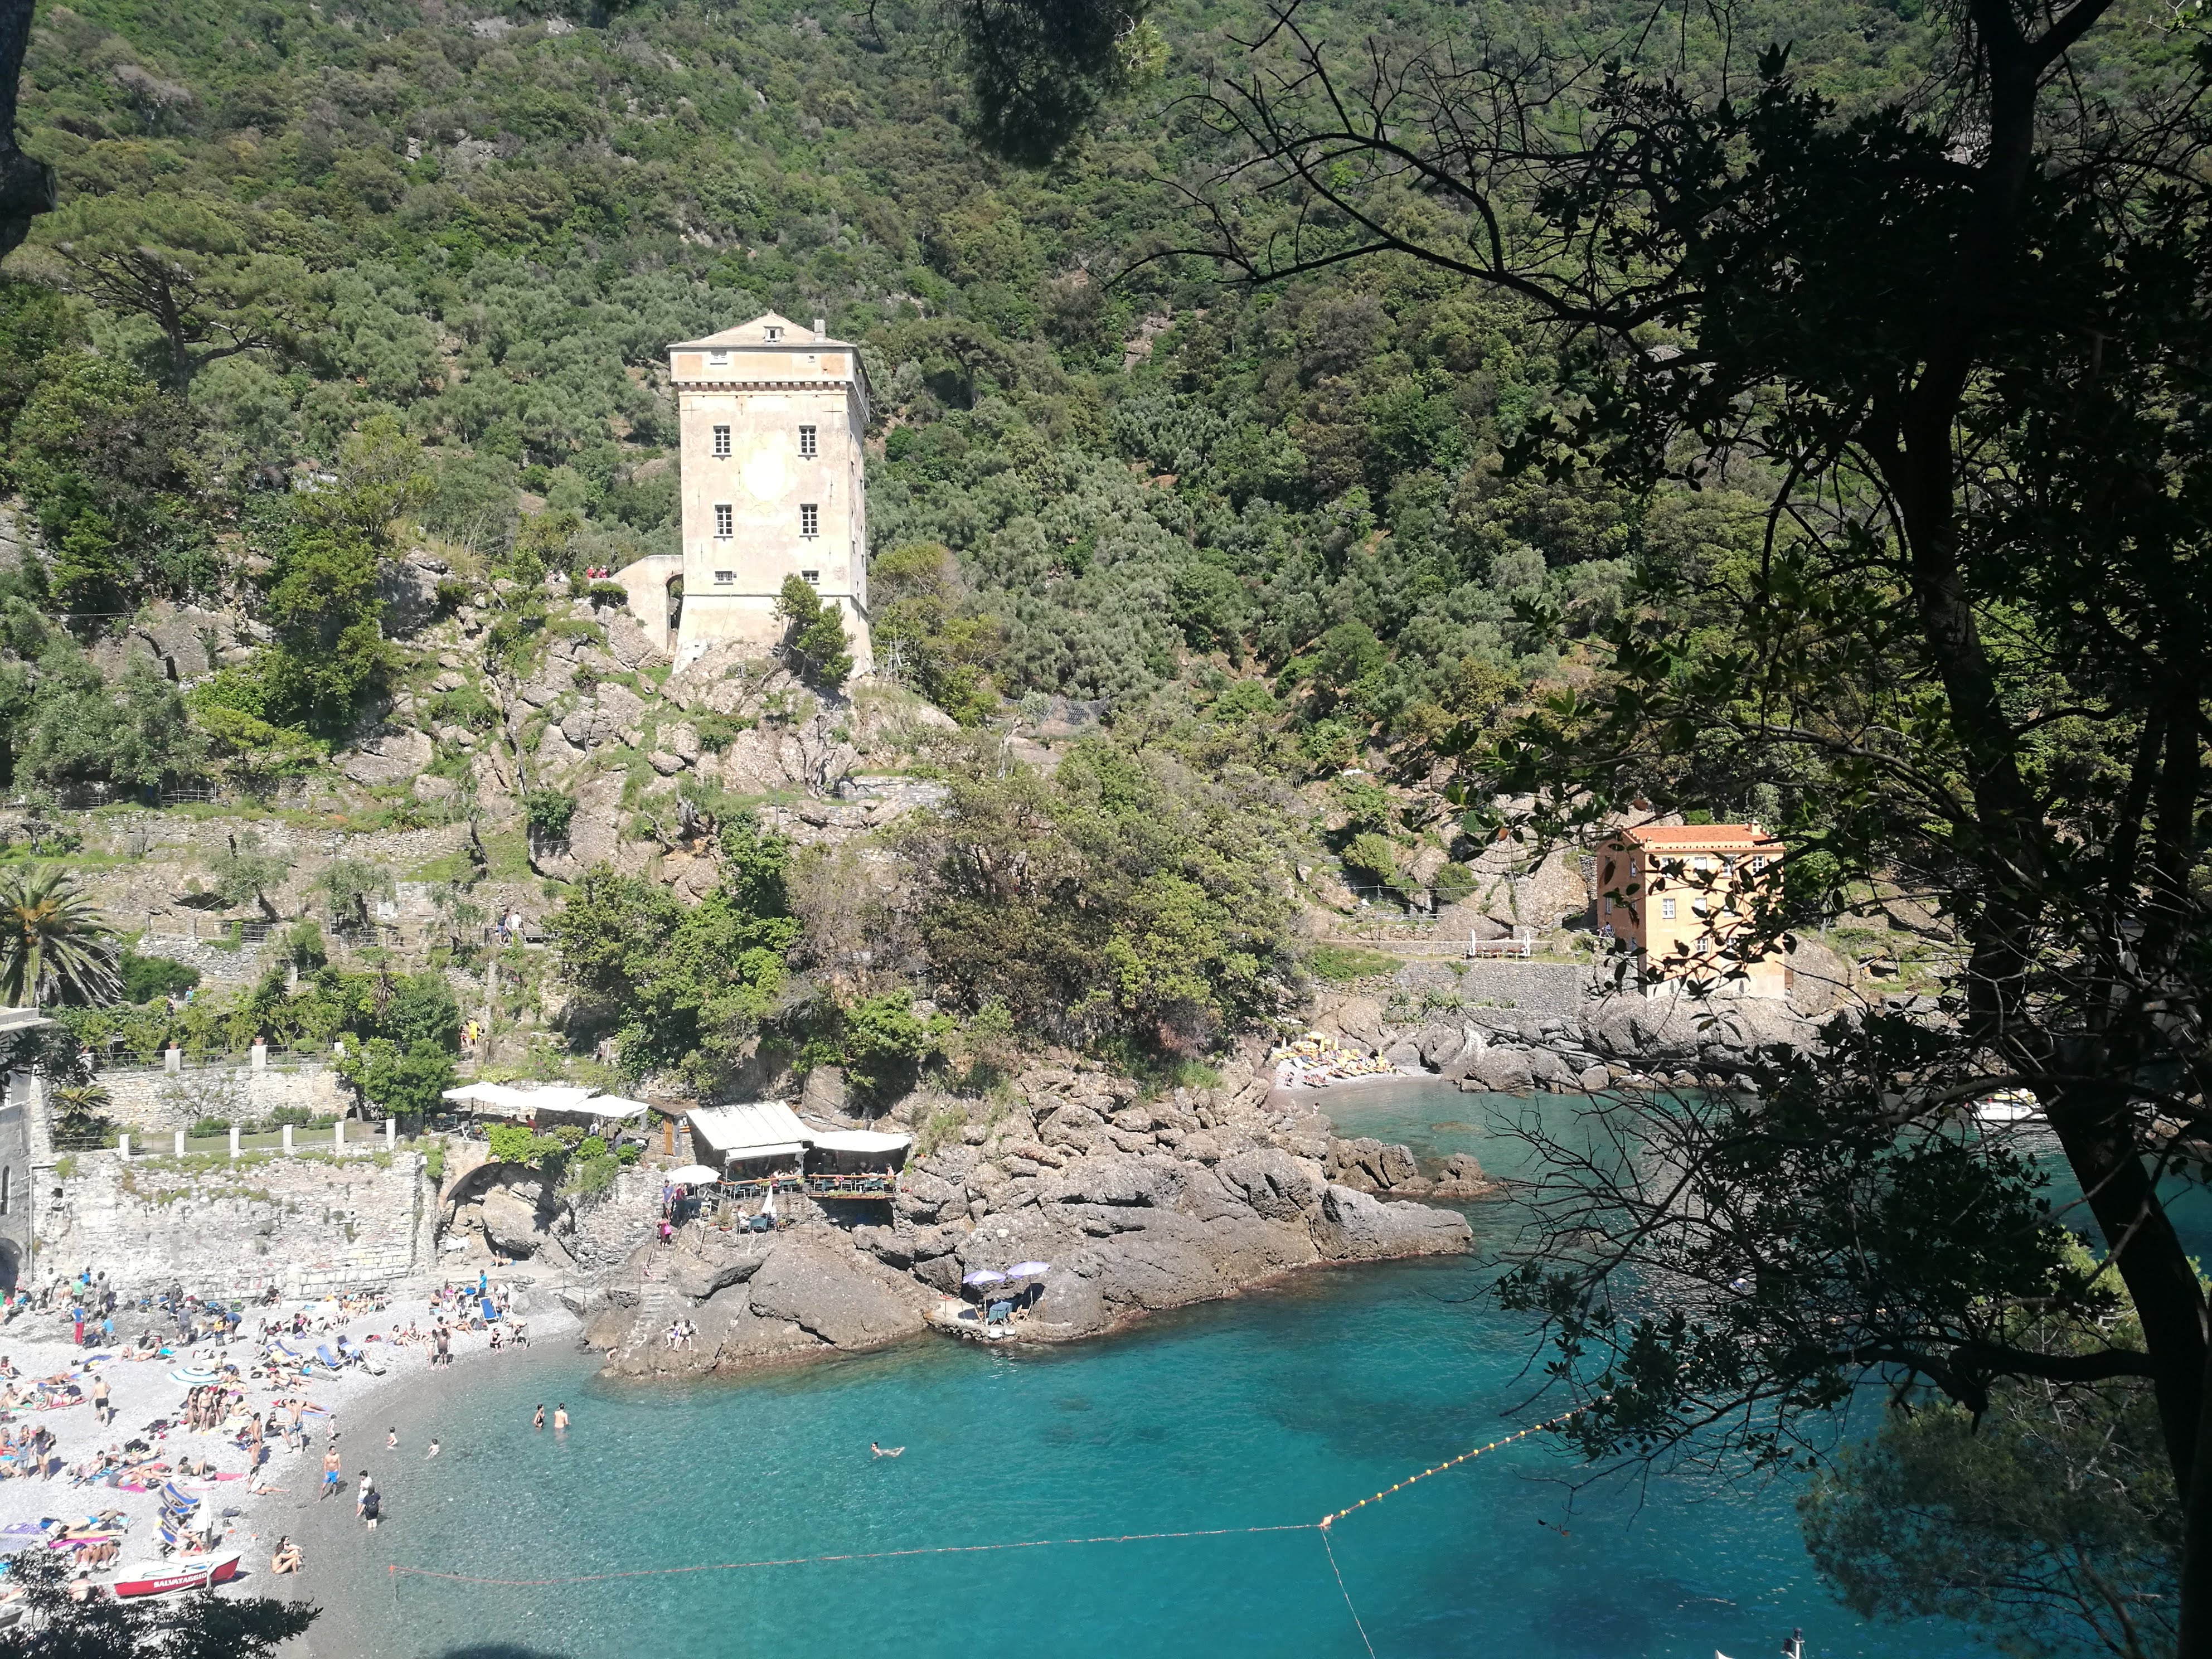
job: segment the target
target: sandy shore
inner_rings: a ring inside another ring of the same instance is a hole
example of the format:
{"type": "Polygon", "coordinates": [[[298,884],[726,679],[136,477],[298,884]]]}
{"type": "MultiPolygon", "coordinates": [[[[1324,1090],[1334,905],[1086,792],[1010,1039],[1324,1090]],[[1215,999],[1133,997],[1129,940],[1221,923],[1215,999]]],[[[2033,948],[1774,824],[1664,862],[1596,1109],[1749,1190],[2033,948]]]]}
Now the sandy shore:
{"type": "MultiPolygon", "coordinates": [[[[264,1479],[271,1492],[253,1496],[245,1478],[220,1481],[201,1494],[223,1514],[222,1548],[244,1552],[237,1594],[317,1596],[313,1553],[300,1580],[274,1578],[267,1566],[276,1534],[295,1530],[290,1517],[298,1506],[316,1504],[327,1433],[335,1424],[345,1463],[343,1498],[320,1501],[350,1518],[359,1470],[386,1460],[385,1437],[395,1401],[433,1379],[528,1355],[508,1346],[492,1353],[487,1333],[456,1333],[452,1367],[433,1369],[428,1343],[393,1345],[392,1327],[429,1328],[434,1279],[395,1286],[383,1312],[329,1319],[326,1329],[314,1328],[331,1304],[289,1303],[248,1311],[242,1334],[263,1319],[307,1310],[311,1334],[287,1343],[308,1353],[343,1334],[386,1367],[381,1376],[357,1366],[269,1385],[257,1379],[245,1385],[246,1404],[264,1414],[273,1400],[302,1399],[327,1414],[307,1417],[307,1449],[296,1454],[274,1440],[264,1479]]],[[[49,1478],[0,1479],[0,1526],[58,1517],[75,1522],[103,1511],[119,1510],[128,1521],[118,1565],[157,1559],[160,1490],[134,1492],[97,1483],[73,1486],[67,1470],[132,1438],[147,1441],[164,1462],[207,1459],[220,1474],[246,1475],[250,1455],[221,1433],[173,1430],[157,1437],[147,1425],[179,1413],[190,1389],[171,1376],[181,1366],[236,1362],[242,1370],[260,1356],[261,1344],[250,1336],[161,1359],[91,1358],[105,1351],[49,1339],[26,1340],[21,1321],[0,1335],[0,1351],[26,1379],[74,1376],[88,1402],[53,1410],[9,1413],[9,1426],[27,1422],[52,1432],[64,1472],[49,1478]],[[105,1428],[96,1424],[88,1396],[95,1376],[107,1379],[115,1419],[105,1428]]],[[[532,1346],[569,1346],[578,1328],[574,1317],[523,1273],[507,1277],[532,1346]]],[[[420,1457],[424,1447],[401,1448],[420,1457]]]]}

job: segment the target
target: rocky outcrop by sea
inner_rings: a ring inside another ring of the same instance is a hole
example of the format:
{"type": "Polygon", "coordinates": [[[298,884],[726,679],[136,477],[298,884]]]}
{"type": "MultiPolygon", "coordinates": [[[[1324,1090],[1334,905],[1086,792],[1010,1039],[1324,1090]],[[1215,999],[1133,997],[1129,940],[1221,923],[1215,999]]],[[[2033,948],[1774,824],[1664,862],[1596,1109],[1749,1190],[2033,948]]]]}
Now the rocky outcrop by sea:
{"type": "Polygon", "coordinates": [[[1395,1009],[1371,996],[1348,994],[1327,1000],[1316,1015],[1316,1030],[1328,1042],[1377,1059],[1400,1073],[1433,1074],[1471,1091],[1525,1093],[1534,1091],[1584,1091],[1656,1082],[1686,1086],[1750,1086],[1749,1071],[1762,1053],[1779,1045],[1809,1050],[1822,1042],[1816,1018],[1778,998],[1620,995],[1589,1000],[1582,1012],[1571,1014],[1493,1007],[1429,1010],[1395,1009]]]}
{"type": "Polygon", "coordinates": [[[816,1354],[876,1346],[918,1333],[968,1273],[1036,1261],[1048,1264],[1016,1340],[1064,1341],[1098,1335],[1149,1312],[1216,1298],[1308,1266],[1464,1250],[1472,1230],[1457,1211],[1407,1200],[1482,1197],[1496,1188],[1465,1154],[1425,1170],[1405,1147],[1336,1138],[1326,1116],[1256,1076],[1237,1085],[1139,1101],[1134,1085],[1091,1066],[1072,1061],[1026,1073],[1012,1098],[992,1105],[921,1095],[893,1109],[898,1121],[939,1124],[964,1109],[971,1117],[908,1167],[887,1217],[878,1204],[849,1218],[814,1210],[784,1231],[753,1236],[690,1223],[672,1247],[643,1246],[606,1285],[568,1295],[614,1373],[631,1375],[730,1370],[816,1354]],[[697,1328],[689,1342],[671,1346],[668,1330],[684,1322],[697,1328]]]}

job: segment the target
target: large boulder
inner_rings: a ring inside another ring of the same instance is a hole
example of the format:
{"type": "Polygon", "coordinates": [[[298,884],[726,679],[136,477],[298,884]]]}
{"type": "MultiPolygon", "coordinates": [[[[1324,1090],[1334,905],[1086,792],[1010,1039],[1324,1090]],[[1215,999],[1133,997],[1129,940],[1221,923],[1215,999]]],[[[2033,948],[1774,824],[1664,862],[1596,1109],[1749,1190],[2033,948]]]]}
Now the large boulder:
{"type": "Polygon", "coordinates": [[[1344,1186],[1332,1185],[1325,1189],[1311,1231],[1323,1257],[1336,1260],[1363,1260],[1400,1255],[1452,1253],[1466,1249],[1473,1232],[1466,1218],[1454,1211],[1410,1202],[1386,1203],[1344,1186]]]}
{"type": "Polygon", "coordinates": [[[1795,1012],[1809,1018],[1820,1019],[1853,999],[1856,976],[1852,962],[1831,947],[1811,937],[1798,937],[1790,947],[1784,958],[1789,977],[1789,1004],[1795,1012]]]}
{"type": "Polygon", "coordinates": [[[1318,1199],[1322,1183],[1311,1166],[1278,1147],[1252,1147],[1221,1160],[1213,1170],[1223,1188],[1262,1218],[1279,1221],[1298,1220],[1318,1199]]]}
{"type": "Polygon", "coordinates": [[[924,1322],[916,1306],[896,1294],[857,1253],[792,1238],[779,1242],[749,1280],[750,1308],[762,1317],[793,1322],[823,1341],[844,1350],[878,1346],[921,1330],[924,1322]]]}
{"type": "Polygon", "coordinates": [[[388,637],[402,637],[412,634],[434,618],[438,611],[437,588],[440,579],[448,574],[448,566],[428,553],[416,552],[397,562],[387,563],[380,569],[376,581],[377,596],[381,607],[383,630],[388,637]]]}
{"type": "Polygon", "coordinates": [[[1481,1090],[1505,1093],[1526,1093],[1533,1087],[1534,1079],[1528,1050],[1490,1046],[1477,1056],[1463,1077],[1462,1088],[1472,1083],[1481,1090]]]}
{"type": "Polygon", "coordinates": [[[486,1237],[495,1249],[514,1259],[537,1255],[548,1239],[550,1218],[533,1198],[511,1186],[492,1187],[483,1195],[477,1209],[486,1237]]]}
{"type": "Polygon", "coordinates": [[[432,739],[423,732],[410,729],[386,734],[366,741],[358,752],[338,763],[341,774],[356,782],[374,787],[409,782],[429,765],[435,753],[432,739]]]}
{"type": "Polygon", "coordinates": [[[1324,1030],[1332,1029],[1344,1038],[1372,1049],[1378,1043],[1385,1027],[1382,1005],[1374,998],[1354,996],[1346,998],[1317,1022],[1324,1030]]]}
{"type": "Polygon", "coordinates": [[[649,663],[667,660],[639,622],[624,611],[610,616],[604,623],[609,653],[627,670],[635,670],[649,663]]]}
{"type": "Polygon", "coordinates": [[[728,1286],[750,1281],[769,1255],[771,1248],[767,1240],[749,1237],[741,1241],[711,1240],[696,1249],[678,1250],[665,1259],[662,1277],[672,1290],[693,1300],[704,1301],[728,1286]]]}
{"type": "Polygon", "coordinates": [[[1149,1206],[1162,1201],[1167,1184],[1166,1172],[1155,1164],[1127,1154],[1096,1152],[1071,1161],[1048,1178],[1044,1192],[1047,1200],[1064,1204],[1130,1206],[1149,1206]]]}
{"type": "Polygon", "coordinates": [[[849,1092],[846,1073],[842,1066],[824,1065],[813,1067],[807,1073],[802,1090],[799,1109],[809,1116],[834,1119],[843,1115],[848,1107],[849,1092]]]}

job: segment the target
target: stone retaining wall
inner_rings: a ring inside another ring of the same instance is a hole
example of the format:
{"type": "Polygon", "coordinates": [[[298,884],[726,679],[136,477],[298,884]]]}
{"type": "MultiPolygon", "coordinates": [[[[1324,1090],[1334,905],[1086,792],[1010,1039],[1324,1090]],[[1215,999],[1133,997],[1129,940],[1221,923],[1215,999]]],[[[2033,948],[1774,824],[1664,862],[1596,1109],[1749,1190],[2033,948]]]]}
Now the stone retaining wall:
{"type": "Polygon", "coordinates": [[[335,1072],[325,1066],[255,1073],[247,1066],[190,1068],[173,1073],[156,1070],[102,1073],[100,1079],[112,1097],[109,1114],[125,1131],[137,1135],[167,1134],[208,1117],[240,1123],[266,1119],[280,1108],[304,1109],[314,1115],[341,1115],[351,1103],[351,1092],[335,1072]]]}
{"type": "Polygon", "coordinates": [[[61,1196],[47,1196],[39,1212],[39,1278],[91,1265],[130,1294],[176,1284],[203,1292],[252,1297],[276,1283],[288,1297],[380,1286],[428,1267],[430,1194],[419,1154],[403,1149],[390,1154],[341,1158],[317,1155],[247,1157],[234,1165],[139,1158],[126,1164],[114,1152],[77,1154],[58,1165],[52,1180],[61,1196]]]}
{"type": "Polygon", "coordinates": [[[1509,1007],[1563,1017],[1578,1016],[1584,1012],[1590,994],[1591,969],[1584,964],[1504,960],[1468,960],[1454,962],[1408,962],[1391,975],[1392,988],[1405,990],[1418,1003],[1425,992],[1459,997],[1462,1006],[1509,1007]]]}

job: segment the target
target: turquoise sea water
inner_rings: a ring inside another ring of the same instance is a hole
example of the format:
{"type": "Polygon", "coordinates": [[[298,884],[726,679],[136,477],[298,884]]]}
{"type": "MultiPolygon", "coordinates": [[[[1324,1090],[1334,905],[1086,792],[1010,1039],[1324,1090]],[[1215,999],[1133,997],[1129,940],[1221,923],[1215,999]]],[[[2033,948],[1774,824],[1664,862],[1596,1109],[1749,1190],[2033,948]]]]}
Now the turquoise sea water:
{"type": "MultiPolygon", "coordinates": [[[[1328,1270],[1233,1301],[1182,1310],[1109,1341],[1048,1352],[1000,1353],[941,1340],[738,1382],[648,1390],[596,1382],[583,1355],[484,1365],[403,1419],[405,1455],[370,1454],[389,1508],[379,1533],[333,1527],[312,1588],[339,1591],[325,1628],[332,1650],[396,1656],[650,1656],[653,1658],[1133,1655],[1358,1658],[1368,1651],[1313,1529],[634,1577],[552,1587],[485,1586],[387,1574],[389,1563],[489,1577],[538,1578],[820,1554],[916,1550],[1107,1534],[1300,1524],[1529,1420],[1527,1330],[1481,1295],[1495,1268],[1475,1258],[1328,1270]],[[537,1401],[566,1400],[577,1425],[563,1442],[527,1426],[537,1401]],[[870,1440],[908,1449],[896,1461],[871,1458],[870,1440]],[[434,1432],[446,1451],[426,1464],[418,1448],[434,1432]]],[[[1947,1626],[1866,1626],[1832,1601],[1810,1573],[1784,1486],[1713,1486],[1686,1476],[1571,1494],[1571,1464],[1540,1438],[1477,1460],[1346,1518],[1331,1533],[1345,1588],[1382,1659],[1618,1659],[1771,1656],[1795,1626],[1821,1659],[1978,1659],[1983,1650],[1947,1626]]],[[[1480,1098],[1413,1085],[1330,1103],[1345,1131],[1498,1156],[1480,1129],[1480,1098]]],[[[1480,1233],[1502,1243],[1510,1206],[1473,1206],[1480,1233]]]]}

